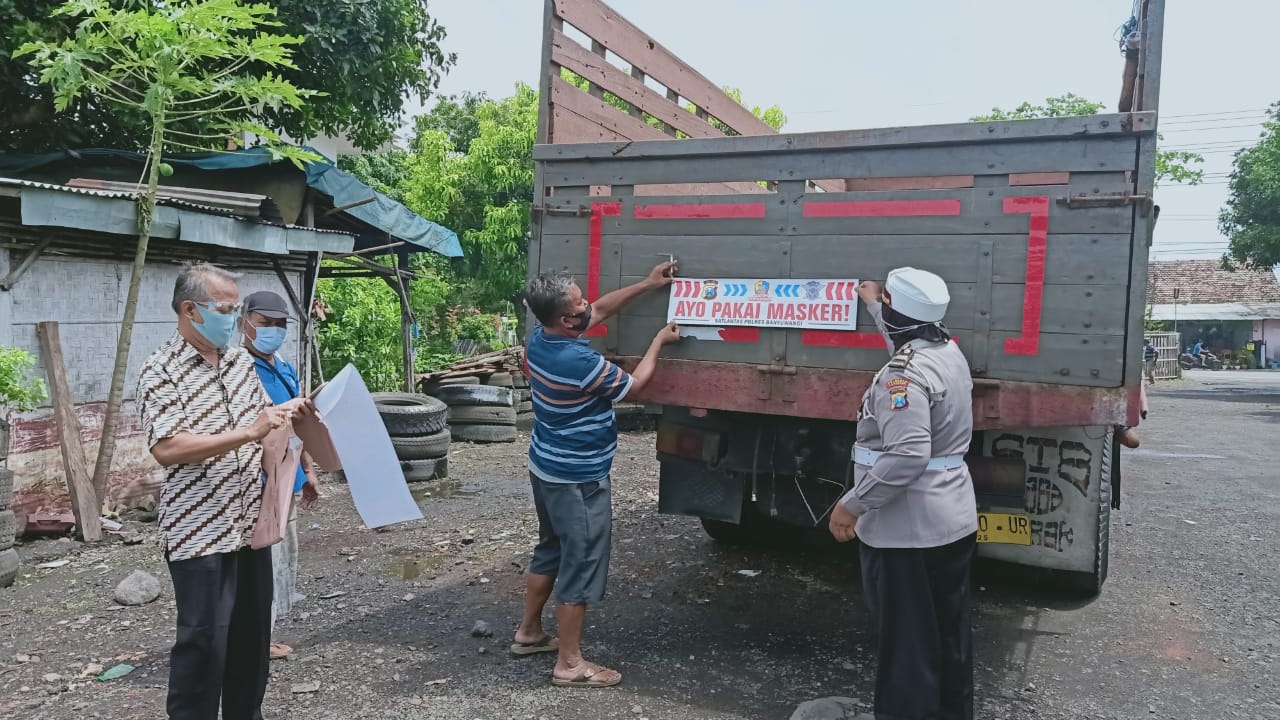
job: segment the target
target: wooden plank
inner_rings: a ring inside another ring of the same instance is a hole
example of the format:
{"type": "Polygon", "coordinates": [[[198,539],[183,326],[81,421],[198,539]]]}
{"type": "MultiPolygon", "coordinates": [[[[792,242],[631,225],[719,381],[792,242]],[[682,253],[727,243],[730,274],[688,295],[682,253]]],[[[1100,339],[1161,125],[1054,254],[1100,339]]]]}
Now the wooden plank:
{"type": "Polygon", "coordinates": [[[947,176],[899,177],[871,178],[850,178],[845,180],[846,190],[852,191],[920,190],[937,189],[974,188],[974,175],[954,175],[947,176]]]}
{"type": "Polygon", "coordinates": [[[42,362],[46,370],[52,407],[58,433],[68,488],[78,533],[85,542],[98,542],[102,540],[100,505],[92,483],[92,477],[82,445],[79,422],[76,416],[67,379],[58,323],[47,321],[36,324],[42,362]]]}
{"type": "MultiPolygon", "coordinates": [[[[1136,138],[1112,137],[1065,140],[1030,140],[1014,144],[996,143],[972,143],[940,149],[927,146],[896,148],[846,148],[821,151],[782,151],[746,154],[728,152],[709,155],[638,158],[620,155],[611,159],[546,160],[548,182],[554,185],[585,185],[618,182],[634,185],[679,182],[783,181],[822,178],[884,177],[887,171],[903,176],[986,174],[990,175],[1054,171],[1080,171],[1119,172],[1133,168],[1136,156],[1136,138]]],[[[611,109],[601,120],[612,126],[635,119],[611,109]]],[[[695,143],[730,143],[740,138],[692,139],[666,145],[676,146],[695,143]]],[[[564,82],[582,101],[593,100],[564,82]]],[[[641,133],[637,138],[654,136],[641,133]]]]}
{"type": "MultiPolygon", "coordinates": [[[[700,139],[678,144],[630,143],[624,147],[609,144],[539,145],[534,147],[534,160],[544,160],[642,158],[650,159],[795,151],[827,151],[847,149],[916,148],[967,144],[1000,145],[1030,141],[1066,140],[1081,142],[1120,137],[1132,139],[1154,135],[1155,113],[1130,113],[1068,118],[1053,118],[982,123],[968,123],[805,133],[742,136],[723,139],[700,139]]],[[[859,177],[882,177],[885,173],[882,167],[880,173],[862,173],[859,177]]],[[[961,173],[922,172],[902,175],[966,174],[961,173]]],[[[1051,167],[1040,171],[1062,171],[1069,168],[1051,167]]]]}
{"type": "MultiPolygon", "coordinates": [[[[586,50],[562,33],[552,34],[552,60],[608,92],[624,100],[636,108],[693,137],[723,137],[722,132],[647,86],[642,80],[638,80],[616,68],[602,57],[586,50]]],[[[571,137],[561,135],[559,139],[563,142],[573,141],[571,137]]]]}
{"type": "Polygon", "coordinates": [[[773,129],[723,92],[721,88],[683,61],[641,30],[598,0],[555,0],[556,15],[642,71],[743,135],[775,134],[773,129]]]}
{"type": "Polygon", "coordinates": [[[552,33],[562,29],[562,22],[556,14],[553,0],[544,0],[541,55],[540,62],[538,126],[536,137],[538,143],[554,143],[555,132],[549,83],[551,77],[559,77],[560,69],[551,63],[552,43],[552,33]]]}
{"type": "Polygon", "coordinates": [[[1071,180],[1071,172],[1041,172],[1039,173],[1014,173],[1009,175],[1009,186],[1015,186],[1069,185],[1071,180]]]}
{"type": "Polygon", "coordinates": [[[554,131],[557,137],[561,135],[574,138],[588,138],[595,137],[602,141],[617,140],[625,140],[625,136],[584,117],[560,105],[554,105],[552,110],[554,131]]]}
{"type": "MultiPolygon", "coordinates": [[[[588,77],[588,94],[598,99],[604,99],[604,89],[598,84],[592,81],[588,77]]],[[[606,51],[605,46],[594,39],[591,43],[591,53],[596,55],[603,63],[606,51]]],[[[553,54],[552,63],[557,62],[553,54]]]]}

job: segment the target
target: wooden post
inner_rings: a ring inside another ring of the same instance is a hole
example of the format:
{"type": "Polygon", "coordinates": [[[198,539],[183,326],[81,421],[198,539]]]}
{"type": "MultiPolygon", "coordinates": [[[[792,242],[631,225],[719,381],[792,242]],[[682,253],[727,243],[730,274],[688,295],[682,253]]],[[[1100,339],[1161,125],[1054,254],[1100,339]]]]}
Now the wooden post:
{"type": "Polygon", "coordinates": [[[78,531],[85,543],[102,541],[100,506],[92,481],[81,440],[80,429],[70,394],[60,340],[58,322],[38,322],[37,331],[42,361],[45,365],[56,426],[58,430],[67,484],[78,531]]]}

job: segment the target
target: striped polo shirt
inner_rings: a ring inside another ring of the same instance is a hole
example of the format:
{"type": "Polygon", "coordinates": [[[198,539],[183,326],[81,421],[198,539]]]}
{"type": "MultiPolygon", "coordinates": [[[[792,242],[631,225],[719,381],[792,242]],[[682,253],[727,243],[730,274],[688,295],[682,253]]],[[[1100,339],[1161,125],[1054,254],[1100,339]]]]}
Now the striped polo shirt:
{"type": "Polygon", "coordinates": [[[533,331],[526,347],[526,364],[535,418],[529,455],[530,471],[545,482],[582,483],[600,480],[609,475],[617,445],[617,425],[612,403],[622,400],[631,388],[632,379],[628,374],[590,347],[585,339],[546,334],[540,324],[533,331]]]}

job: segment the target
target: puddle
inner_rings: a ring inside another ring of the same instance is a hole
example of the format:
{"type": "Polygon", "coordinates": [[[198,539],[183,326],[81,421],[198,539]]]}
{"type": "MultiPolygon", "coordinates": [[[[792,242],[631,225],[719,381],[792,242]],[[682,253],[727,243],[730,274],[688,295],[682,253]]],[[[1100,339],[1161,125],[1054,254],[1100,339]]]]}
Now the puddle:
{"type": "Polygon", "coordinates": [[[411,490],[411,494],[416,500],[449,498],[454,497],[475,497],[481,493],[477,490],[465,490],[461,480],[447,479],[442,479],[411,490]]]}
{"type": "Polygon", "coordinates": [[[425,574],[432,578],[444,563],[445,556],[441,554],[420,554],[418,555],[408,555],[394,559],[390,566],[390,573],[393,578],[407,581],[417,579],[425,574]]]}

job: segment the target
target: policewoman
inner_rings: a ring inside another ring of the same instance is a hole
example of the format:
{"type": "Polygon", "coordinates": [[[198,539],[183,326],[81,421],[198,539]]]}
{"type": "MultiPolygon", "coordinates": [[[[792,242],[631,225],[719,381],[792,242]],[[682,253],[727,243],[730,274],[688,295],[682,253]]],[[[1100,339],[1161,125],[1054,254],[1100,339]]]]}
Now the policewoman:
{"type": "Polygon", "coordinates": [[[878,372],[862,400],[853,454],[854,484],[833,509],[828,527],[840,542],[859,537],[863,587],[878,651],[875,703],[876,720],[972,719],[973,715],[973,672],[971,626],[970,568],[976,545],[977,515],[972,479],[964,461],[972,434],[972,384],[968,363],[942,323],[950,298],[945,282],[935,274],[905,266],[890,272],[882,290],[878,283],[864,281],[857,292],[888,342],[892,360],[878,372]]]}

